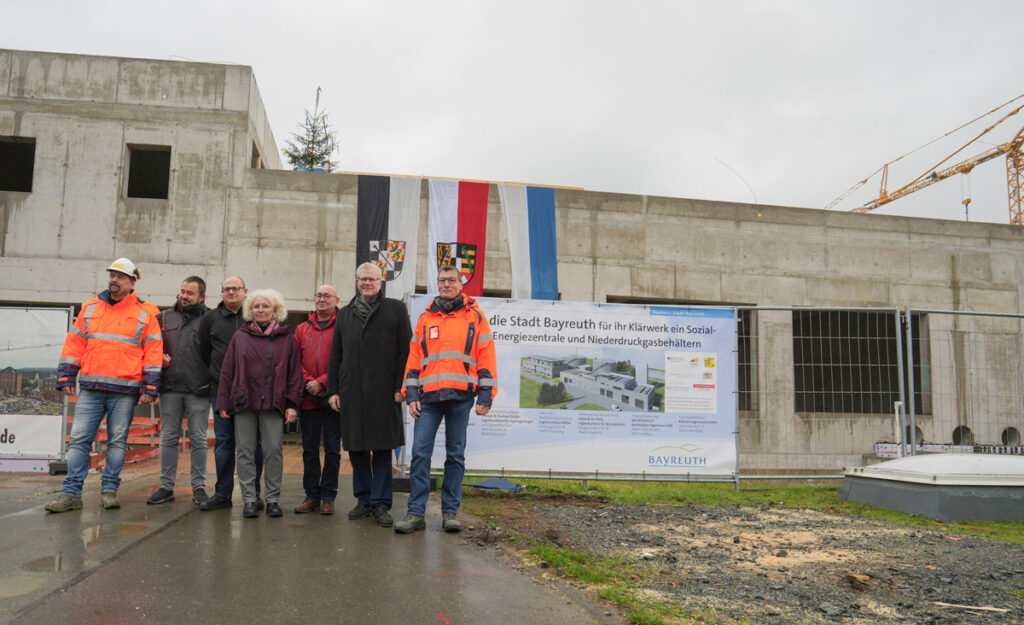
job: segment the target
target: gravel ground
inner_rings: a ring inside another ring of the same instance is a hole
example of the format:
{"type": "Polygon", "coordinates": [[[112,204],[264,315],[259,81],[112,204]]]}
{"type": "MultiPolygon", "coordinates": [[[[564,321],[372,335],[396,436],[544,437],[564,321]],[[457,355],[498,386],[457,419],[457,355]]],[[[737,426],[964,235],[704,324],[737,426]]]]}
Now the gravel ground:
{"type": "Polygon", "coordinates": [[[646,572],[630,580],[642,587],[643,593],[693,611],[713,612],[730,619],[759,623],[1024,623],[1024,601],[1013,593],[1024,591],[1024,547],[943,533],[942,529],[923,530],[825,512],[770,506],[757,507],[653,506],[613,504],[582,498],[550,497],[517,498],[474,494],[469,500],[486,501],[498,527],[476,528],[469,538],[485,545],[519,533],[588,554],[618,556],[646,572]]]}

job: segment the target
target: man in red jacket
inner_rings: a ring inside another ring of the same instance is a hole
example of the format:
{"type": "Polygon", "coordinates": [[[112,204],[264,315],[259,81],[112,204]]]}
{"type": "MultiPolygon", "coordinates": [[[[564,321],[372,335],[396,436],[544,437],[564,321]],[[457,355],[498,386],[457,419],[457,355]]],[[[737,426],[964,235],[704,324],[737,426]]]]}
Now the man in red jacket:
{"type": "Polygon", "coordinates": [[[295,335],[301,357],[304,387],[303,399],[300,405],[300,424],[303,452],[303,485],[306,499],[293,510],[299,514],[313,512],[319,507],[321,514],[335,514],[334,500],[337,494],[340,463],[341,431],[339,414],[330,408],[326,391],[330,356],[339,300],[335,287],[324,285],[316,289],[314,310],[305,321],[296,328],[295,335]],[[322,441],[324,449],[324,463],[321,469],[319,450],[322,441]]]}

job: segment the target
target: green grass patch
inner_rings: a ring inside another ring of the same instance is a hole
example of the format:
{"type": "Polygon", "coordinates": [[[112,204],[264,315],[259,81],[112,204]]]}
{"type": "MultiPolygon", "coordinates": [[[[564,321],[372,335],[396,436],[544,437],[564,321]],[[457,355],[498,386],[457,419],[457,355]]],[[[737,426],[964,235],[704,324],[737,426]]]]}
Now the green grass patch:
{"type": "Polygon", "coordinates": [[[606,407],[592,403],[584,403],[574,408],[574,410],[587,411],[606,411],[610,410],[606,407]]]}
{"type": "Polygon", "coordinates": [[[586,583],[597,584],[603,584],[620,581],[621,576],[629,574],[630,567],[622,559],[603,557],[599,558],[546,544],[539,544],[528,552],[556,568],[562,569],[563,573],[586,583]]]}

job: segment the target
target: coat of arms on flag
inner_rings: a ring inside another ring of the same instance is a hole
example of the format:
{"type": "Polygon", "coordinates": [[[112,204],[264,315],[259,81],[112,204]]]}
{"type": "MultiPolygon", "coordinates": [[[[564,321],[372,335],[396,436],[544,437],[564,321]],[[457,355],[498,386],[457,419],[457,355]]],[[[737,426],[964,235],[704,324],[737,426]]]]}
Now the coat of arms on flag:
{"type": "Polygon", "coordinates": [[[477,245],[454,242],[445,243],[439,242],[437,246],[437,269],[445,265],[453,265],[460,271],[464,285],[471,281],[475,272],[477,256],[477,245]]]}
{"type": "Polygon", "coordinates": [[[385,281],[392,281],[400,275],[404,264],[406,245],[406,241],[378,240],[369,240],[369,250],[374,263],[380,268],[385,281]]]}

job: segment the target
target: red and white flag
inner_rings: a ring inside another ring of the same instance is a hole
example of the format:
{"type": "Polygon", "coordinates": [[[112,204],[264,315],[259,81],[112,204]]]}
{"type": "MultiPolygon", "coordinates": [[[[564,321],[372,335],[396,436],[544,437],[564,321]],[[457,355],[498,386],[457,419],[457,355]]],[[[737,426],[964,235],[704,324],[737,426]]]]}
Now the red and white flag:
{"type": "Polygon", "coordinates": [[[486,237],[487,211],[489,184],[447,180],[429,180],[428,265],[428,294],[437,295],[438,267],[448,264],[455,266],[461,273],[463,282],[463,291],[470,296],[482,296],[486,237]]]}

